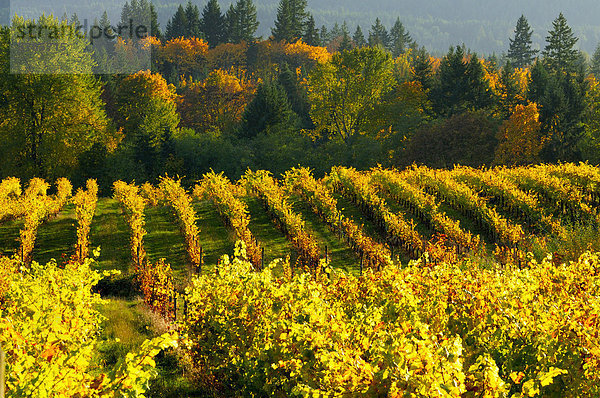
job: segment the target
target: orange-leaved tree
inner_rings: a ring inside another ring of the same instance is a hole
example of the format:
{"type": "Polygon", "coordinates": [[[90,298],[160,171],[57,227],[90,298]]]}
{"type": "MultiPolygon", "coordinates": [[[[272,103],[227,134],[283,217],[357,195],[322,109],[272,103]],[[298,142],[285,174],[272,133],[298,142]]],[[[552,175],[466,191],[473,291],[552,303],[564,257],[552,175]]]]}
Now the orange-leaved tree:
{"type": "Polygon", "coordinates": [[[504,122],[500,128],[498,135],[499,143],[495,152],[495,164],[515,165],[528,164],[538,161],[538,156],[544,144],[544,139],[541,134],[541,124],[539,120],[539,115],[538,108],[536,103],[530,103],[526,105],[516,105],[509,119],[504,122]]]}

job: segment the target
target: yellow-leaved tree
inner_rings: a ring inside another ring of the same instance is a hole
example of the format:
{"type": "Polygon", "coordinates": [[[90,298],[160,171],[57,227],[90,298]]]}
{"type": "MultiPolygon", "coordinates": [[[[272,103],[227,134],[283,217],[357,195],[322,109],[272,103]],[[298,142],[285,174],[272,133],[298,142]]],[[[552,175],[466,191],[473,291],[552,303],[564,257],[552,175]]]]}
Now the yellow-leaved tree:
{"type": "Polygon", "coordinates": [[[544,144],[545,140],[541,133],[541,124],[539,120],[539,111],[536,103],[530,103],[526,105],[516,105],[510,117],[501,126],[497,136],[499,143],[495,152],[494,164],[511,165],[518,165],[529,164],[535,162],[539,159],[539,154],[544,144]]]}

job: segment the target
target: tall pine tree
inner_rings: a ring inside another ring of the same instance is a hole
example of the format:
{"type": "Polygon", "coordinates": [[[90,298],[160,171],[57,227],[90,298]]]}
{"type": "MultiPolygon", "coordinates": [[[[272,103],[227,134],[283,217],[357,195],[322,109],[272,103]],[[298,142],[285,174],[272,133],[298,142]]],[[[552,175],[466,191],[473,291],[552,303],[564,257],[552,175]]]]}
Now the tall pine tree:
{"type": "Polygon", "coordinates": [[[187,29],[188,23],[186,14],[184,9],[182,5],[179,5],[178,9],[173,16],[167,23],[165,31],[165,40],[171,40],[180,37],[186,37],[187,33],[187,29]]]}
{"type": "Polygon", "coordinates": [[[225,17],[221,12],[219,4],[217,0],[209,0],[202,13],[201,30],[210,47],[214,47],[225,41],[226,35],[226,30],[225,17]]]}
{"type": "Polygon", "coordinates": [[[275,21],[275,25],[272,29],[273,40],[280,41],[294,42],[303,37],[303,36],[306,31],[306,26],[308,21],[309,15],[306,11],[307,4],[307,0],[280,0],[277,12],[277,16],[275,21]]]}
{"type": "Polygon", "coordinates": [[[195,38],[201,37],[201,30],[200,26],[201,24],[200,17],[200,13],[197,5],[192,5],[191,1],[188,1],[187,5],[185,9],[185,13],[187,21],[185,36],[188,38],[193,37],[197,37],[195,38]]]}
{"type": "Polygon", "coordinates": [[[592,57],[591,62],[590,72],[597,78],[595,79],[600,79],[600,43],[596,48],[592,57]]]}
{"type": "Polygon", "coordinates": [[[226,14],[226,24],[228,32],[228,41],[234,43],[238,43],[242,41],[251,42],[256,41],[255,33],[258,27],[257,15],[256,8],[252,0],[238,0],[234,5],[232,4],[226,14]]]}
{"type": "Polygon", "coordinates": [[[357,27],[353,36],[353,40],[356,46],[360,48],[366,46],[366,41],[360,25],[357,25],[357,27]]]}
{"type": "Polygon", "coordinates": [[[574,48],[578,40],[574,35],[571,29],[567,24],[566,18],[561,12],[558,17],[553,22],[553,27],[546,39],[547,44],[543,52],[544,60],[548,68],[552,72],[575,72],[579,55],[578,50],[574,48]]]}
{"type": "Polygon", "coordinates": [[[390,32],[390,44],[392,55],[395,57],[397,57],[405,52],[411,45],[413,41],[409,33],[405,28],[398,17],[396,21],[390,32]]]}
{"type": "Polygon", "coordinates": [[[531,48],[532,42],[531,38],[533,31],[531,30],[527,20],[524,15],[521,15],[516,24],[514,39],[509,39],[510,44],[507,56],[512,65],[516,68],[523,68],[531,64],[535,58],[537,51],[531,48]]]}
{"type": "Polygon", "coordinates": [[[379,18],[376,18],[375,24],[371,28],[369,35],[368,43],[370,47],[381,46],[384,48],[389,48],[389,36],[387,31],[385,27],[381,22],[379,18]]]}
{"type": "Polygon", "coordinates": [[[321,45],[320,35],[318,30],[315,26],[315,22],[314,18],[311,14],[306,25],[306,30],[303,37],[303,41],[308,45],[317,46],[321,45]]]}

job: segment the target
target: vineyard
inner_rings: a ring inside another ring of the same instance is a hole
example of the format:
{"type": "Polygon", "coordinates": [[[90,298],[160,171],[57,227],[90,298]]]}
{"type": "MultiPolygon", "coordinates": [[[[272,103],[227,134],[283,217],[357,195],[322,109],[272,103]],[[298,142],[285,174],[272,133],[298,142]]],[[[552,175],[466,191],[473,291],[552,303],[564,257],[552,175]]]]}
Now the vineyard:
{"type": "Polygon", "coordinates": [[[23,182],[11,177],[0,182],[0,342],[6,355],[6,386],[10,396],[62,396],[138,396],[157,373],[155,358],[162,349],[178,346],[176,331],[187,338],[180,340],[176,358],[188,366],[186,380],[205,396],[336,396],[353,393],[375,396],[469,397],[598,396],[600,381],[600,261],[596,252],[600,252],[600,169],[586,164],[561,164],[515,168],[438,170],[415,166],[404,170],[376,168],[365,172],[339,166],[319,180],[306,168],[293,168],[278,179],[266,171],[247,171],[237,183],[211,171],[191,187],[165,175],[156,185],[115,181],[110,197],[99,197],[95,180],[76,190],[64,177],[52,185],[38,178],[23,182]],[[97,366],[94,357],[103,318],[97,306],[112,300],[139,300],[159,318],[169,332],[153,339],[109,366],[97,366]]]}

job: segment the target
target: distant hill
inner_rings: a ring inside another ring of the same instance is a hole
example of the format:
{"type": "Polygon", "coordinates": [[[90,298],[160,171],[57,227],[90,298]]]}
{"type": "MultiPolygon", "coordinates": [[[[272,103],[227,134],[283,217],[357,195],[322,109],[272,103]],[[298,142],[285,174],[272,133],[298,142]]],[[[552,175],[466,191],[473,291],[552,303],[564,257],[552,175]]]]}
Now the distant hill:
{"type": "MultiPolygon", "coordinates": [[[[323,24],[330,28],[336,23],[347,22],[352,33],[358,23],[366,34],[377,16],[389,28],[398,16],[419,44],[436,53],[445,53],[449,46],[463,43],[469,48],[482,54],[501,53],[506,51],[517,19],[522,13],[527,17],[534,31],[534,44],[541,49],[552,22],[562,11],[579,39],[579,48],[591,54],[600,41],[600,4],[595,0],[575,0],[568,2],[556,0],[433,0],[376,0],[366,2],[362,0],[307,0],[319,28],[323,24]]],[[[84,14],[90,11],[97,13],[105,7],[112,21],[119,18],[122,1],[112,0],[11,0],[11,11],[22,8],[22,13],[33,13],[48,9],[48,4],[55,4],[56,14],[84,14]]],[[[255,0],[260,24],[258,34],[268,37],[276,14],[278,0],[255,0]]],[[[172,0],[154,0],[162,29],[181,2],[172,0]]],[[[220,0],[222,12],[229,8],[230,0],[220,0]]],[[[206,4],[207,0],[191,0],[201,8],[206,4]]],[[[8,0],[0,0],[1,5],[8,0]]]]}

